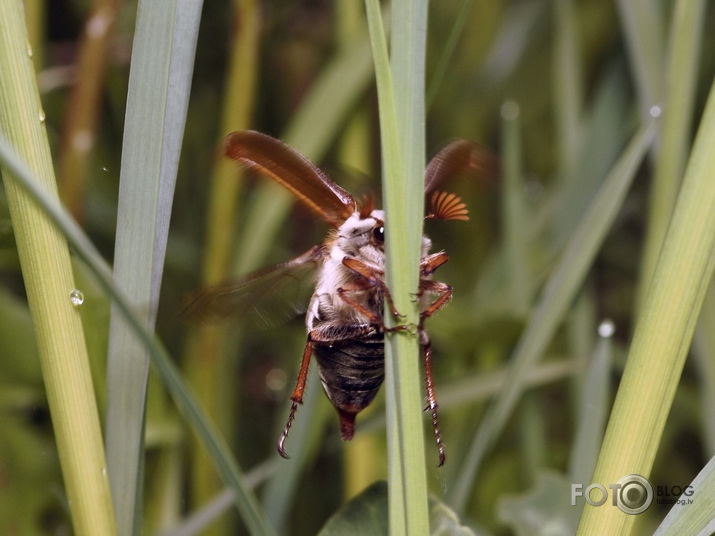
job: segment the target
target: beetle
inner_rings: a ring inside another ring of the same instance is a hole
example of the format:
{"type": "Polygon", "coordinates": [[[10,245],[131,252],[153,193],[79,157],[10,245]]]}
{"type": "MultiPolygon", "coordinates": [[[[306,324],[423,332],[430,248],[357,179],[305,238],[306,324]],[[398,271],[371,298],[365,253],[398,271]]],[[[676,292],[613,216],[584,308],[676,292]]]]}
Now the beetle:
{"type": "MultiPolygon", "coordinates": [[[[304,280],[315,273],[315,285],[305,318],[307,337],[286,423],[277,445],[278,453],[286,459],[285,443],[303,397],[311,357],[315,355],[323,389],[339,415],[341,439],[349,440],[353,437],[356,415],[371,403],[384,379],[384,333],[409,328],[403,324],[387,329],[383,322],[385,303],[395,318],[400,319],[385,281],[385,214],[368,198],[359,203],[351,194],[336,184],[312,162],[279,140],[257,131],[237,131],[228,135],[225,144],[226,155],[286,188],[305,206],[332,227],[322,243],[291,260],[250,274],[240,279],[205,288],[194,295],[185,312],[189,316],[225,317],[240,314],[268,296],[280,296],[285,285],[304,280]]],[[[426,219],[451,220],[468,220],[468,208],[457,195],[439,190],[448,179],[463,173],[489,173],[494,164],[490,151],[473,142],[461,139],[448,144],[429,161],[425,171],[426,219]]],[[[433,432],[441,467],[446,459],[438,421],[438,407],[432,375],[432,355],[430,339],[424,328],[425,320],[445,305],[453,295],[450,285],[432,279],[432,273],[449,259],[445,251],[430,253],[431,240],[424,234],[422,238],[418,288],[419,320],[416,329],[424,360],[427,406],[432,418],[433,432]]]]}

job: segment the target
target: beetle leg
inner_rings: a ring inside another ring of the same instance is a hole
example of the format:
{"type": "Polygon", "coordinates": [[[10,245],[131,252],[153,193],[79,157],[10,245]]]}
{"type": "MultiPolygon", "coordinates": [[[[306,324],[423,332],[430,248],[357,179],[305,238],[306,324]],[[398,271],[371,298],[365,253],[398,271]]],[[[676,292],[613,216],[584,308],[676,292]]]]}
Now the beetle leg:
{"type": "Polygon", "coordinates": [[[303,395],[307,379],[308,370],[313,349],[313,339],[309,333],[304,351],[295,388],[291,397],[292,402],[291,407],[287,421],[279,440],[277,447],[280,456],[284,458],[289,458],[284,448],[285,441],[294,421],[298,406],[298,404],[302,404],[303,400],[303,395]]]}
{"type": "MultiPolygon", "coordinates": [[[[405,324],[401,324],[390,327],[386,327],[384,324],[383,318],[377,315],[372,311],[347,296],[349,292],[362,290],[366,287],[353,287],[349,288],[339,287],[337,290],[338,296],[344,301],[356,310],[361,313],[369,319],[372,325],[377,325],[382,332],[410,331],[411,327],[405,324]]],[[[369,283],[365,281],[364,285],[369,285],[369,283]]]]}
{"type": "MultiPolygon", "coordinates": [[[[424,279],[420,279],[420,294],[427,292],[438,296],[420,315],[419,328],[420,343],[423,348],[427,401],[427,408],[430,412],[432,420],[433,432],[439,456],[439,466],[443,465],[446,458],[444,445],[441,438],[438,416],[438,406],[432,372],[432,361],[431,342],[427,333],[423,328],[425,320],[445,305],[452,296],[452,288],[446,283],[424,279]]],[[[438,264],[433,265],[433,269],[446,262],[446,253],[443,257],[436,257],[437,260],[443,259],[438,264]]],[[[424,273],[427,264],[423,263],[422,269],[424,273]]]]}
{"type": "Polygon", "coordinates": [[[354,282],[350,287],[338,287],[337,292],[338,296],[346,303],[369,319],[371,323],[375,324],[383,328],[383,319],[372,311],[348,296],[349,293],[353,292],[357,292],[369,289],[373,285],[368,281],[360,280],[354,282]]]}
{"type": "Polygon", "coordinates": [[[452,295],[452,290],[451,286],[443,282],[421,279],[420,284],[420,293],[428,292],[428,293],[437,295],[437,298],[420,313],[420,329],[423,327],[424,321],[444,306],[450,299],[452,295]]]}
{"type": "Polygon", "coordinates": [[[433,432],[439,456],[439,466],[441,467],[444,463],[446,458],[444,445],[441,438],[438,416],[438,405],[434,385],[432,373],[432,365],[431,342],[426,332],[423,329],[420,333],[421,343],[423,347],[427,402],[427,408],[430,412],[432,420],[433,432]]]}
{"type": "Polygon", "coordinates": [[[447,262],[449,258],[446,252],[441,251],[430,255],[423,258],[420,263],[420,277],[421,279],[419,288],[417,293],[413,295],[417,300],[423,295],[426,290],[430,291],[424,287],[422,283],[432,281],[428,279],[436,270],[438,268],[447,262]]]}
{"type": "Polygon", "coordinates": [[[387,286],[384,282],[384,272],[373,267],[353,257],[343,257],[342,264],[363,278],[373,286],[377,286],[383,292],[388,305],[393,316],[399,319],[403,316],[398,312],[395,306],[390,292],[387,286]]]}
{"type": "Polygon", "coordinates": [[[439,267],[447,262],[449,258],[446,252],[442,251],[427,256],[422,259],[420,263],[420,269],[422,277],[426,277],[432,274],[439,267]]]}

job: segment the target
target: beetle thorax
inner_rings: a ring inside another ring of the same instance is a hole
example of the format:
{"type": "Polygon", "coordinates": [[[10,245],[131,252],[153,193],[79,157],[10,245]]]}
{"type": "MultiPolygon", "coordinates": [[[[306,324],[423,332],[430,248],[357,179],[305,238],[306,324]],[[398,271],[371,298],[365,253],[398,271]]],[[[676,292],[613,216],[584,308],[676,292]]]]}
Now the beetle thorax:
{"type": "MultiPolygon", "coordinates": [[[[338,296],[337,288],[349,289],[355,287],[355,282],[362,278],[342,263],[345,257],[355,258],[370,268],[376,276],[383,278],[385,261],[384,246],[384,211],[374,209],[369,216],[363,217],[357,211],[343,223],[327,243],[328,252],[319,271],[316,289],[307,314],[306,323],[309,330],[320,322],[337,320],[363,323],[369,321],[361,313],[338,296]]],[[[382,317],[383,292],[376,285],[350,295],[352,299],[382,317]]],[[[431,240],[423,235],[421,257],[427,255],[431,246],[431,240]]]]}
{"type": "MultiPolygon", "coordinates": [[[[343,258],[348,257],[357,259],[381,273],[384,268],[384,253],[382,241],[383,211],[375,210],[368,216],[362,219],[357,211],[341,225],[327,243],[329,250],[319,271],[315,292],[310,304],[306,321],[308,329],[312,329],[316,322],[331,321],[337,320],[362,323],[367,322],[366,318],[338,296],[337,288],[351,289],[359,276],[343,264],[343,258]]],[[[378,292],[376,288],[368,292],[352,295],[357,301],[373,309],[374,295],[372,300],[369,295],[378,292]]]]}

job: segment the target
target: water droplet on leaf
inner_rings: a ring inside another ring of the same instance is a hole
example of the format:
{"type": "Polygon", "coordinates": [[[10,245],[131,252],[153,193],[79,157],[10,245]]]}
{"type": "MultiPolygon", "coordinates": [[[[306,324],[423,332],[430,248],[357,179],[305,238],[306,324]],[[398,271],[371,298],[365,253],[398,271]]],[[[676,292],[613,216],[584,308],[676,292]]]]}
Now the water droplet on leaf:
{"type": "Polygon", "coordinates": [[[78,307],[82,305],[84,301],[84,297],[83,293],[79,290],[75,289],[71,291],[70,296],[70,300],[72,304],[74,307],[78,307]]]}
{"type": "Polygon", "coordinates": [[[599,325],[598,329],[598,333],[600,337],[604,338],[608,338],[612,337],[615,331],[614,323],[610,319],[606,319],[599,325]]]}

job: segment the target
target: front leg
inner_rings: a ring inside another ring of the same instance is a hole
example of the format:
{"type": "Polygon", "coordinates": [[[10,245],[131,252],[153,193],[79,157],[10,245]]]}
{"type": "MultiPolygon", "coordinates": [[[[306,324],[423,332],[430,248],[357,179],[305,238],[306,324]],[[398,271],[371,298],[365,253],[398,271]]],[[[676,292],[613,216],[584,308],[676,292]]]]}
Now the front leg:
{"type": "Polygon", "coordinates": [[[371,266],[355,258],[346,256],[342,260],[342,264],[351,270],[371,286],[378,287],[383,293],[391,312],[395,318],[400,319],[404,317],[397,311],[390,292],[384,281],[384,271],[371,266]]]}

